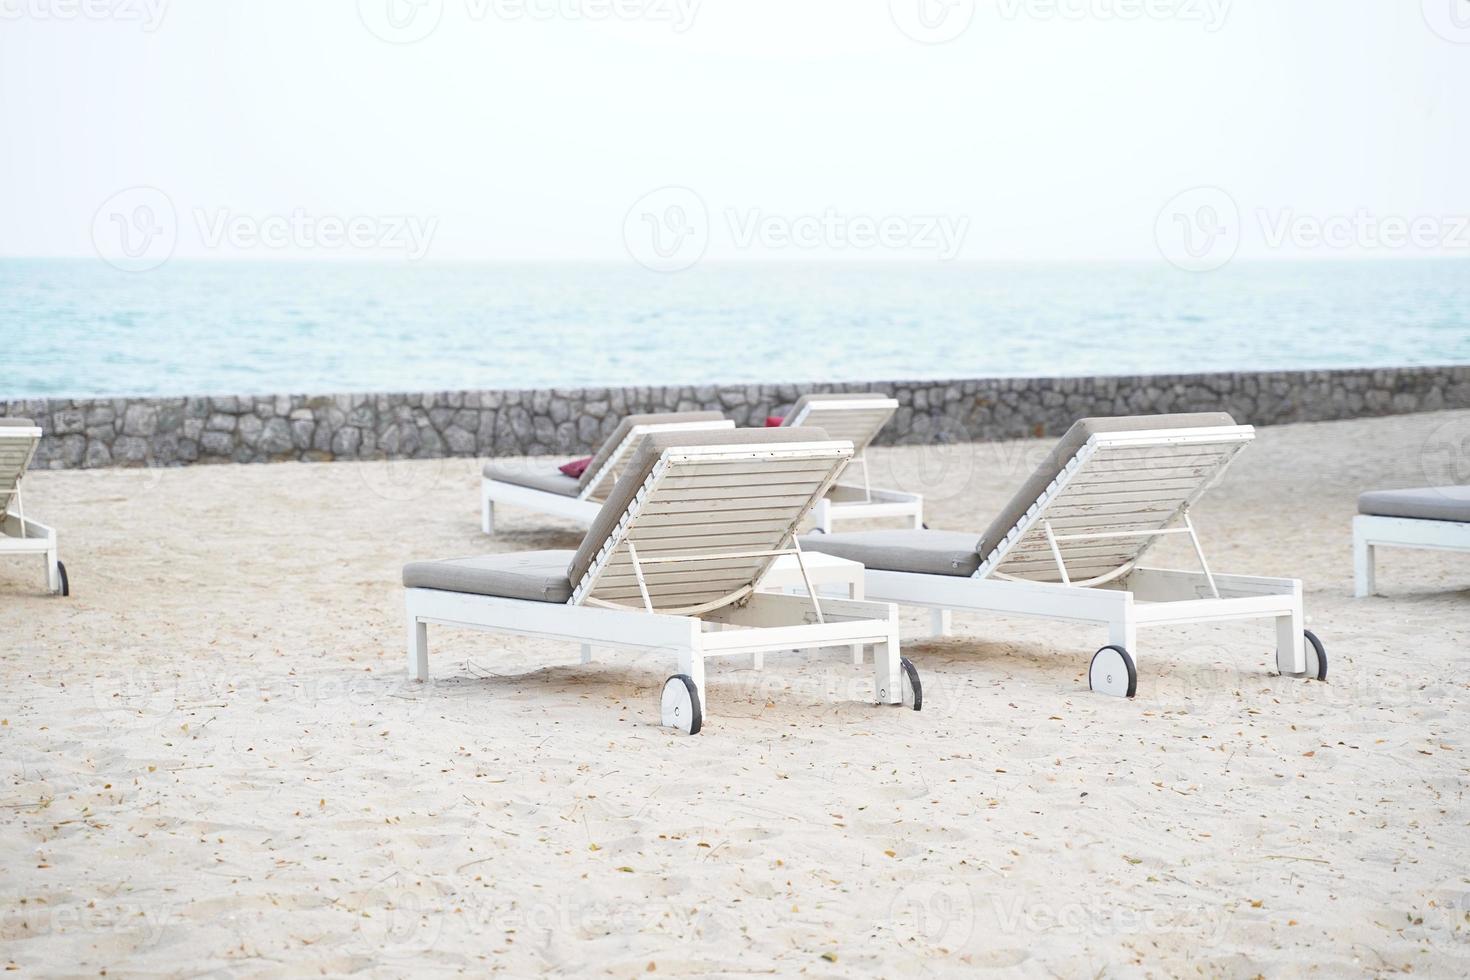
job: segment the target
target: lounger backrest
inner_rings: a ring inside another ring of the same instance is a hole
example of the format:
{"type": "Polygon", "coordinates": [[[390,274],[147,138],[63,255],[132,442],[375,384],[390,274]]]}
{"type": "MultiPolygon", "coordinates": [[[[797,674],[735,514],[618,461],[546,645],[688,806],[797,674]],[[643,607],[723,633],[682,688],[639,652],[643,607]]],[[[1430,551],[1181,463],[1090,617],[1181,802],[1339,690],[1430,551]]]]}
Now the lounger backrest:
{"type": "Polygon", "coordinates": [[[698,411],[632,415],[623,418],[601,446],[579,479],[579,496],[588,499],[601,499],[610,492],[628,458],[637,447],[644,436],[653,432],[689,429],[726,429],[734,427],[734,422],[715,411],[698,411]]]}
{"type": "Polygon", "coordinates": [[[0,418],[0,516],[7,511],[40,441],[43,432],[31,420],[18,418],[0,418]]]}
{"type": "Polygon", "coordinates": [[[887,424],[899,408],[897,400],[882,395],[870,393],[827,393],[803,395],[783,420],[783,426],[816,427],[823,429],[832,438],[853,442],[855,455],[861,455],[887,424]]]}
{"type": "Polygon", "coordinates": [[[982,562],[975,576],[997,575],[1047,582],[1062,580],[1046,527],[1050,527],[1072,583],[1101,582],[1132,566],[1159,539],[1136,533],[1167,528],[1217,480],[1234,457],[1255,436],[1251,426],[1238,426],[1226,412],[1189,414],[1083,419],[1073,425],[976,544],[982,562]],[[1077,534],[1105,534],[1117,536],[1065,540],[1077,534]]]}
{"type": "Polygon", "coordinates": [[[644,609],[629,544],[636,552],[653,605],[658,612],[690,615],[722,607],[748,596],[775,557],[769,553],[791,548],[794,532],[852,454],[851,443],[831,439],[819,429],[781,428],[653,434],[646,437],[590,528],[568,571],[574,586],[573,603],[614,604],[644,609]]]}

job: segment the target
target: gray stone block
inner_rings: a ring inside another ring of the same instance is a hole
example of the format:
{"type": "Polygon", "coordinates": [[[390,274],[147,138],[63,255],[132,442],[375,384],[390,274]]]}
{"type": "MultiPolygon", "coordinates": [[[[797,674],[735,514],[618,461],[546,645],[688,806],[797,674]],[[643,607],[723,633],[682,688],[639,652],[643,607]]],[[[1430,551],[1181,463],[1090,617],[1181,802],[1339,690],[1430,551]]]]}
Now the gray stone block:
{"type": "Polygon", "coordinates": [[[126,437],[144,437],[151,436],[157,431],[159,410],[154,406],[143,402],[137,402],[127,406],[123,417],[122,432],[126,437]]]}
{"type": "Polygon", "coordinates": [[[258,443],[259,450],[264,453],[276,455],[288,452],[293,449],[294,444],[291,424],[283,417],[274,417],[266,421],[258,443]]]}

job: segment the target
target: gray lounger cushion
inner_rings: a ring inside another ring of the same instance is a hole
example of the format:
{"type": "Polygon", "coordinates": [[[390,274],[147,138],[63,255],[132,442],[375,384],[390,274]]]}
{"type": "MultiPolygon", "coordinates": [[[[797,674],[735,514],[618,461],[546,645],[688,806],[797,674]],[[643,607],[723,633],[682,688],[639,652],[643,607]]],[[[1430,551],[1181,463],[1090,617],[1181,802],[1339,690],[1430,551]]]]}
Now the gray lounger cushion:
{"type": "Polygon", "coordinates": [[[409,563],[403,569],[403,585],[409,588],[420,588],[552,603],[567,603],[573,589],[566,571],[574,552],[564,550],[499,554],[477,557],[409,563]]]}
{"type": "Polygon", "coordinates": [[[35,423],[30,419],[14,417],[0,417],[0,427],[19,427],[32,428],[36,427],[35,423]]]}
{"type": "Polygon", "coordinates": [[[610,459],[635,426],[711,422],[723,421],[726,417],[719,411],[693,411],[647,414],[637,414],[624,417],[600,447],[578,481],[578,490],[584,489],[597,473],[610,459]]]}
{"type": "Polygon", "coordinates": [[[859,562],[867,568],[921,574],[968,576],[975,572],[980,562],[973,533],[923,529],[906,529],[824,534],[808,534],[800,539],[804,551],[818,552],[859,562]]]}
{"type": "Polygon", "coordinates": [[[525,462],[517,463],[497,463],[491,462],[484,467],[484,476],[496,481],[571,497],[575,497],[579,492],[579,481],[560,472],[556,467],[536,465],[525,462]]]}
{"type": "Polygon", "coordinates": [[[1227,412],[1084,418],[1075,422],[987,528],[975,548],[981,558],[987,557],[1034,504],[1038,498],[1094,434],[1127,431],[1224,426],[1233,426],[1238,423],[1227,412]]]}
{"type": "Polygon", "coordinates": [[[1365,492],[1358,497],[1358,512],[1367,515],[1459,522],[1470,522],[1470,486],[1454,486],[1365,492]]]}
{"type": "Polygon", "coordinates": [[[825,431],[815,427],[777,427],[734,429],[694,430],[652,433],[645,436],[607,498],[573,559],[569,574],[573,583],[579,582],[594,562],[598,553],[664,452],[671,448],[714,445],[745,446],[765,446],[784,443],[805,443],[830,441],[825,431]]]}

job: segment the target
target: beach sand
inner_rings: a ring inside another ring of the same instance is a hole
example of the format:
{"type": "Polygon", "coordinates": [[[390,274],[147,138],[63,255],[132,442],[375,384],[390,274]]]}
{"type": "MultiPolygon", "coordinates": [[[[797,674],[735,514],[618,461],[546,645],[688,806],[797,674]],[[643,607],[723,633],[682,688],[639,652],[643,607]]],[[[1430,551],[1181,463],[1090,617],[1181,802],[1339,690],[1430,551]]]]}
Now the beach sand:
{"type": "MultiPolygon", "coordinates": [[[[503,509],[496,539],[479,533],[478,464],[467,460],[33,473],[28,511],[59,529],[73,597],[46,597],[38,558],[0,561],[0,853],[0,963],[22,975],[226,977],[425,974],[943,976],[1004,968],[1026,976],[1466,974],[1470,957],[1470,556],[1386,550],[1376,598],[1351,599],[1350,524],[1359,490],[1469,477],[1470,411],[1267,428],[1194,514],[1216,571],[1302,577],[1310,626],[1328,646],[1328,684],[1275,676],[1269,622],[1145,630],[1136,701],[1089,694],[1085,667],[1104,638],[1097,629],[956,615],[954,637],[905,643],[926,684],[922,713],[870,705],[871,668],[850,666],[839,651],[711,665],[707,729],[692,739],[658,728],[657,701],[669,658],[612,653],[584,668],[572,646],[431,628],[431,684],[406,680],[400,568],[407,560],[576,545],[577,529],[521,510],[503,509]]],[[[875,449],[872,482],[925,491],[931,526],[979,531],[1050,442],[875,449]]],[[[906,612],[905,630],[921,635],[928,618],[906,612]]]]}

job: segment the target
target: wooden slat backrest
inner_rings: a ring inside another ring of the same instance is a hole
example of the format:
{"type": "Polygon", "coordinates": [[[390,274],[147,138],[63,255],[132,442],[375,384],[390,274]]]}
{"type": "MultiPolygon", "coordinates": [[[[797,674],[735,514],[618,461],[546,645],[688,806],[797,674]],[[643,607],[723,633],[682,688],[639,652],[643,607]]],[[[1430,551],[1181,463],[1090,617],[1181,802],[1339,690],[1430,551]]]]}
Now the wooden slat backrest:
{"type": "Polygon", "coordinates": [[[806,402],[785,424],[795,426],[814,426],[824,429],[832,438],[852,441],[855,455],[861,455],[896,413],[899,403],[894,399],[878,395],[867,398],[852,398],[824,400],[819,395],[810,396],[806,402]]]}
{"type": "Polygon", "coordinates": [[[734,429],[736,424],[727,418],[700,422],[684,422],[635,425],[621,441],[607,461],[592,478],[579,496],[583,499],[598,500],[605,498],[615,484],[624,466],[644,437],[650,433],[685,430],[734,429]]]}
{"type": "Polygon", "coordinates": [[[0,427],[0,515],[7,511],[23,476],[33,457],[42,434],[40,428],[0,427]]]}
{"type": "Polygon", "coordinates": [[[673,448],[665,451],[574,592],[572,601],[645,608],[628,544],[636,550],[650,598],[659,613],[696,614],[736,602],[750,594],[779,551],[790,548],[797,527],[851,457],[851,444],[845,441],[673,448]]]}
{"type": "MultiPolygon", "coordinates": [[[[1016,526],[982,562],[975,577],[998,575],[1047,582],[1062,581],[1045,527],[1049,524],[1055,536],[1156,531],[1168,528],[1217,481],[1233,459],[1255,436],[1251,426],[1220,426],[1211,428],[1099,433],[1088,440],[1016,526]]],[[[1137,562],[1159,538],[1142,535],[1064,540],[1057,543],[1071,582],[1101,579],[1137,562]]]]}

